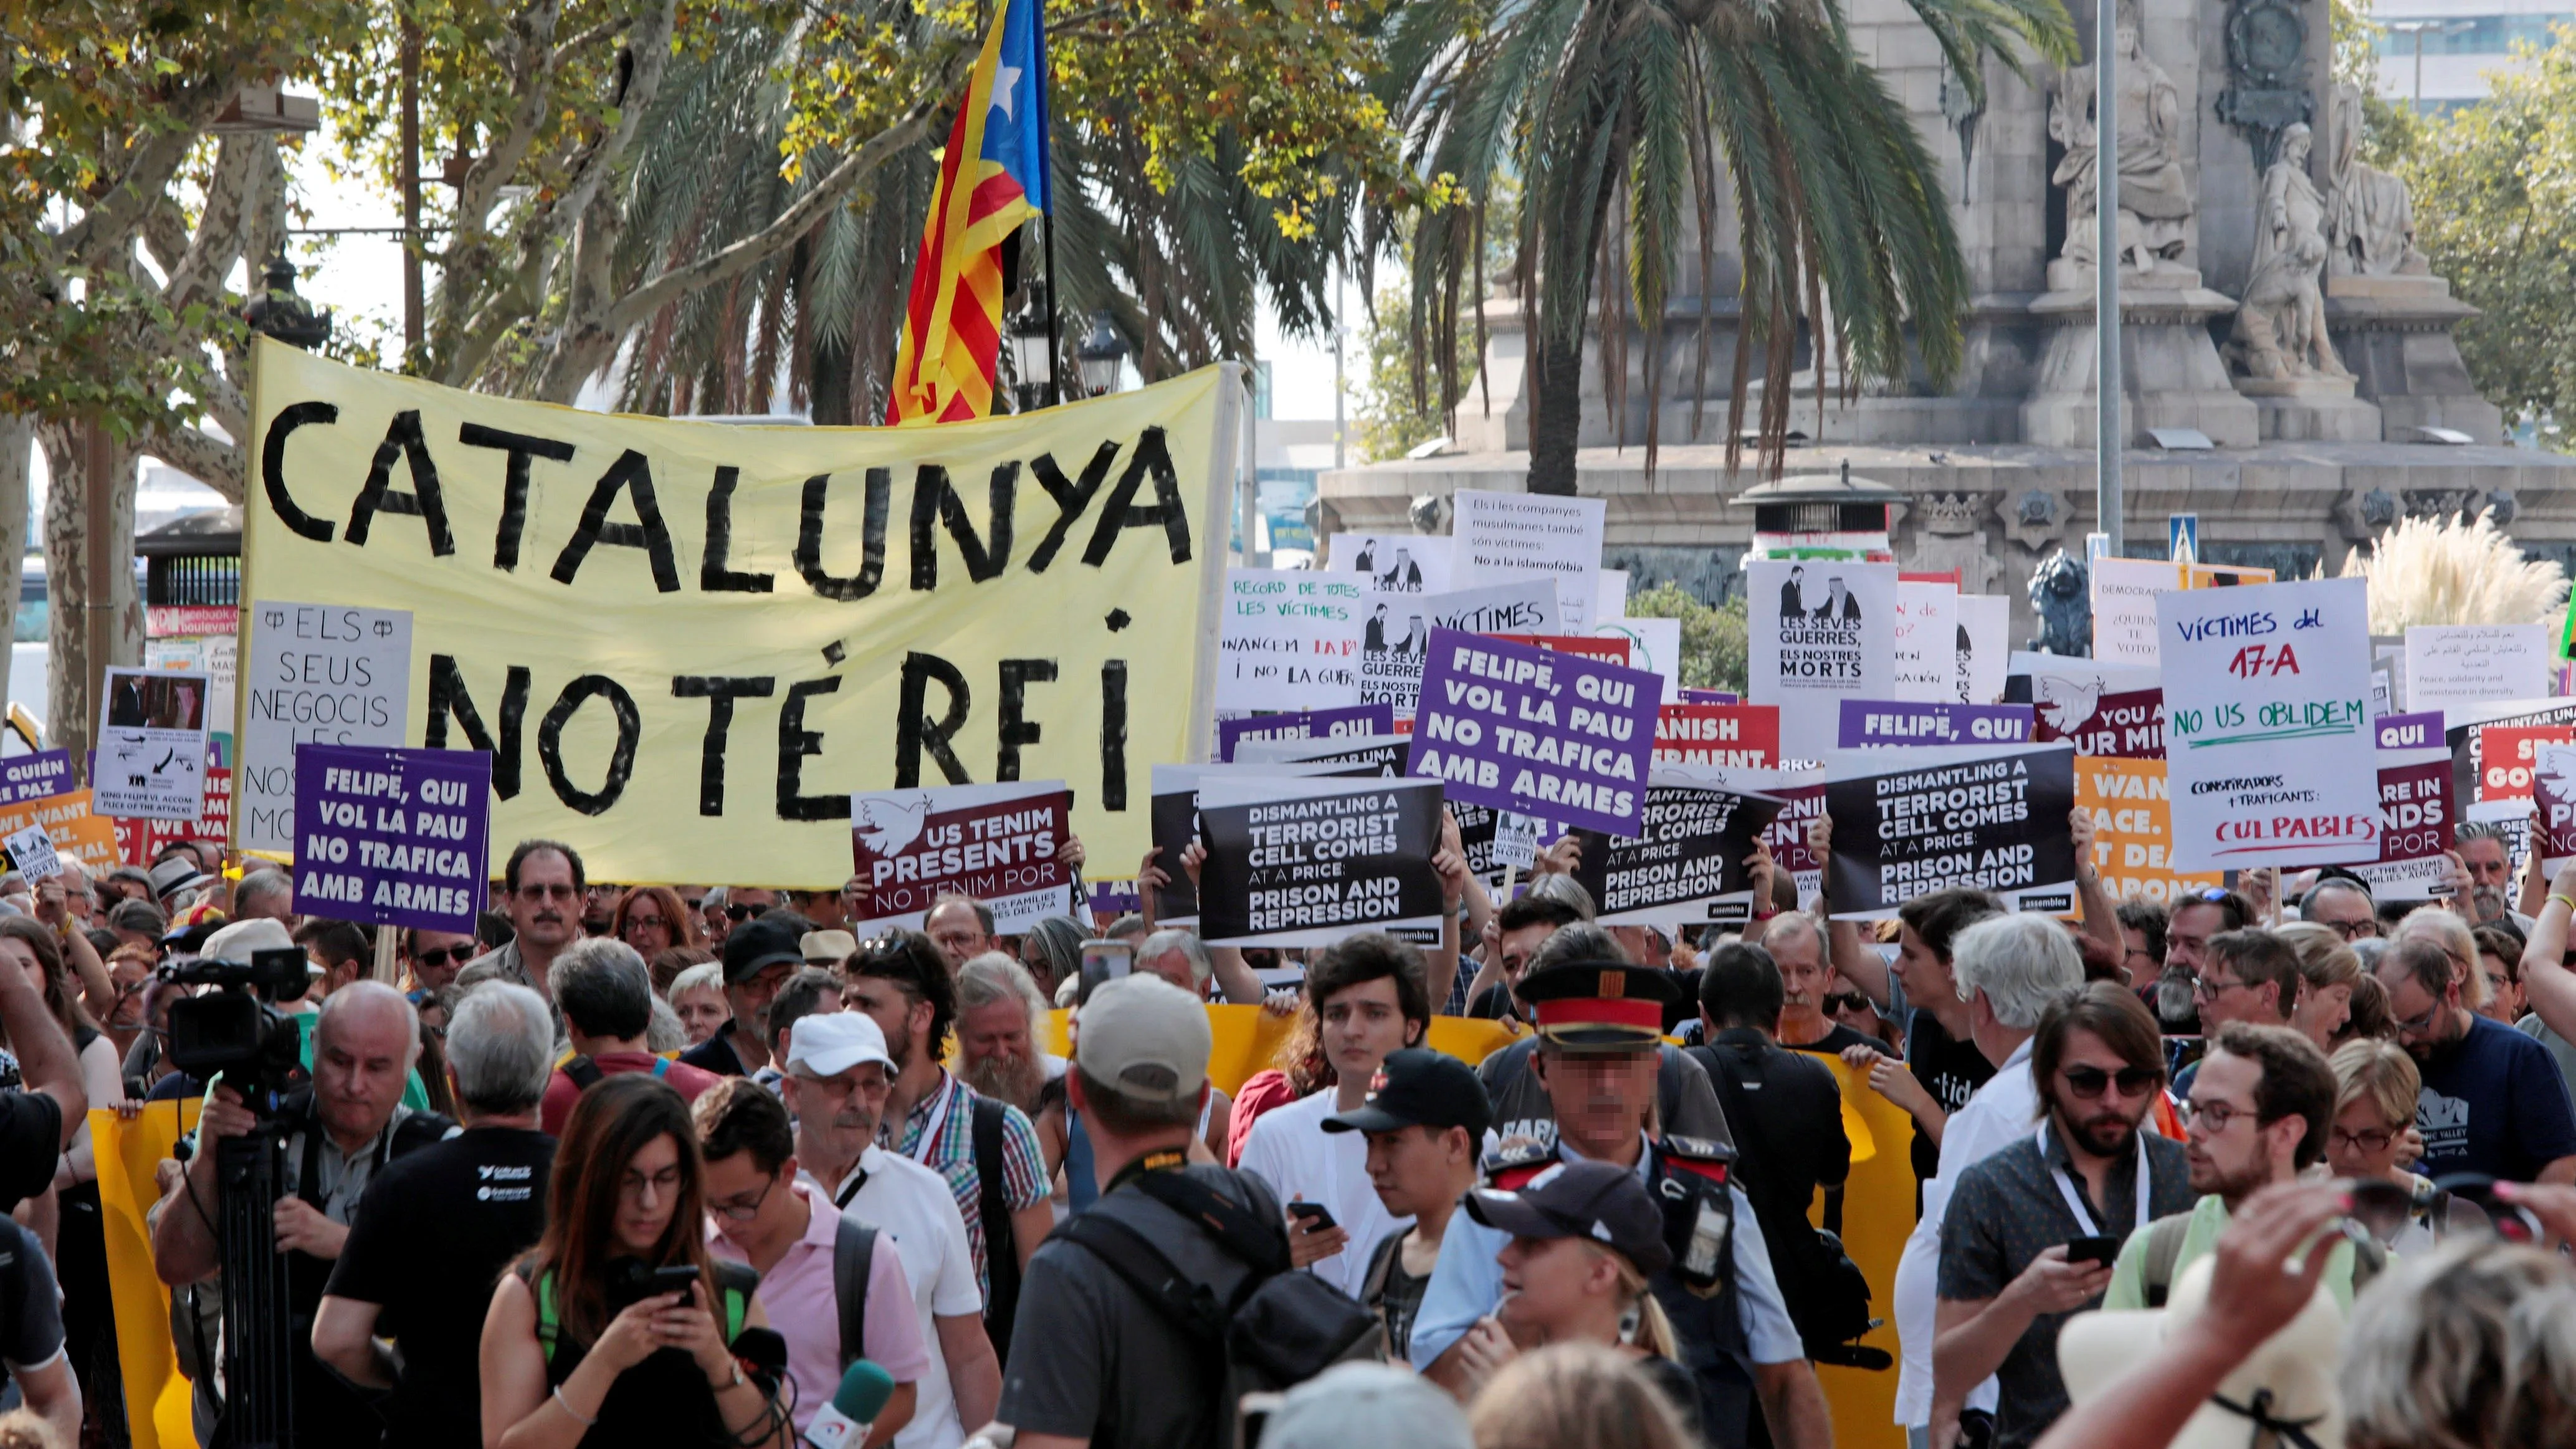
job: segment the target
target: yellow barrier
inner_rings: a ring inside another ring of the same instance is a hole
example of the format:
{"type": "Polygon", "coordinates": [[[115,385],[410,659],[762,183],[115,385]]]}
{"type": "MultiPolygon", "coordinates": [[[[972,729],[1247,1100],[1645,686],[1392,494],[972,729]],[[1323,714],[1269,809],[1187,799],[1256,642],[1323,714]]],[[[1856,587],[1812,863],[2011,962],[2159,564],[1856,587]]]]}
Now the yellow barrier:
{"type": "MultiPolygon", "coordinates": [[[[1210,1083],[1230,1096],[1237,1094],[1245,1080],[1269,1068],[1294,1025],[1295,1017],[1268,1014],[1262,1007],[1245,1005],[1211,1005],[1208,1010],[1213,1039],[1209,1070],[1210,1083]]],[[[1496,1021],[1468,1018],[1436,1017],[1430,1027],[1426,1045],[1473,1064],[1518,1038],[1512,1028],[1496,1021]]],[[[1048,1014],[1046,1050],[1069,1057],[1068,1010],[1058,1009],[1048,1014]]]]}
{"type": "Polygon", "coordinates": [[[171,1156],[178,1137],[195,1125],[202,1104],[192,1101],[151,1104],[130,1123],[105,1108],[89,1112],[97,1168],[110,1286],[131,1439],[134,1449],[195,1449],[190,1381],[180,1374],[170,1329],[170,1292],[156,1277],[144,1213],[159,1197],[155,1177],[158,1162],[171,1156]]]}
{"type": "MultiPolygon", "coordinates": [[[[1895,1356],[1900,1352],[1894,1323],[1893,1288],[1898,1259],[1915,1223],[1911,1146],[1915,1129],[1911,1117],[1868,1086],[1866,1074],[1853,1072],[1837,1059],[1819,1056],[1834,1073],[1842,1090],[1845,1125],[1852,1142],[1853,1160],[1844,1198],[1842,1234],[1845,1248],[1871,1285],[1871,1315],[1886,1321],[1862,1341],[1895,1356]]],[[[1827,1366],[1818,1370],[1840,1449],[1902,1449],[1905,1434],[1892,1422],[1897,1371],[1872,1372],[1827,1366]]],[[[1821,1192],[1812,1219],[1822,1226],[1821,1192]]]]}

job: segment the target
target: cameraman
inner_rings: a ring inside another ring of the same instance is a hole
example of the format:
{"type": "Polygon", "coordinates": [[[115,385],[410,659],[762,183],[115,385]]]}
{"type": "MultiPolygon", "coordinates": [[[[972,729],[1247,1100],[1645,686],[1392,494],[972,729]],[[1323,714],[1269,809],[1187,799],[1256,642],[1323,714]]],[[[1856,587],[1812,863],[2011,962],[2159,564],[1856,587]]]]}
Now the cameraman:
{"type": "MultiPolygon", "coordinates": [[[[289,1093],[279,1107],[277,1125],[284,1131],[284,1193],[272,1207],[276,1250],[290,1256],[288,1306],[294,1361],[295,1435],[300,1444],[340,1449],[376,1444],[382,1428],[372,1408],[312,1355],[312,1323],[362,1193],[389,1160],[441,1140],[452,1128],[445,1118],[402,1105],[404,1085],[420,1046],[416,1013],[401,993],[382,983],[360,980],[327,998],[313,1028],[315,1048],[311,1083],[289,1093]]],[[[233,1086],[218,1083],[206,1103],[195,1151],[170,1192],[154,1227],[153,1250],[159,1278],[173,1286],[206,1281],[220,1269],[217,1142],[250,1134],[260,1121],[233,1086]]]]}

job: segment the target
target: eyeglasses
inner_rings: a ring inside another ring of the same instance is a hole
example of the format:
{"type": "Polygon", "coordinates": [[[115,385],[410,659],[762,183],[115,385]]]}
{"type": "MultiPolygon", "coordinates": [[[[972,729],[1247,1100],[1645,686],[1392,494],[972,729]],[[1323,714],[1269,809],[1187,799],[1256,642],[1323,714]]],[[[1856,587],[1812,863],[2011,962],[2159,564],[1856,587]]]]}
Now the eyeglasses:
{"type": "Polygon", "coordinates": [[[2238,1116],[2254,1119],[2255,1115],[2252,1111],[2221,1102],[2200,1102],[2187,1100],[2181,1104],[2181,1114],[2187,1127],[2212,1135],[2223,1134],[2238,1116]]]}
{"type": "Polygon", "coordinates": [[[2164,1075],[2158,1070],[2128,1066],[2114,1073],[2089,1065],[2061,1067],[2060,1073],[2075,1096],[2086,1101],[2103,1097],[2106,1089],[2115,1085],[2119,1094],[2124,1097],[2142,1096],[2162,1083],[2164,1075]]]}
{"type": "Polygon", "coordinates": [[[476,947],[470,944],[417,952],[412,958],[417,966],[436,969],[452,962],[462,966],[476,954],[476,947]]]}
{"type": "Polygon", "coordinates": [[[2442,1003],[2437,1001],[2423,1012],[2411,1017],[2396,1021],[2395,1025],[2400,1035],[2411,1035],[2429,1030],[2442,1010],[2442,1003]]]}
{"type": "Polygon", "coordinates": [[[2210,976],[2203,975],[2194,978],[2193,986],[2195,998],[2203,1000],[2216,1000],[2228,991],[2245,987],[2248,983],[2231,980],[2213,980],[2210,976]]]}
{"type": "Polygon", "coordinates": [[[649,1177],[630,1170],[623,1175],[619,1184],[621,1196],[632,1198],[641,1196],[649,1184],[656,1196],[667,1195],[676,1191],[681,1181],[681,1173],[677,1167],[663,1169],[649,1177]]]}
{"type": "Polygon", "coordinates": [[[568,884],[527,883],[517,888],[516,893],[519,897],[533,901],[548,899],[570,900],[578,898],[583,892],[568,884]]]}
{"type": "Polygon", "coordinates": [[[670,930],[670,923],[657,915],[638,915],[629,916],[625,926],[627,930],[645,929],[670,930]]]}
{"type": "Polygon", "coordinates": [[[2358,921],[2342,922],[2324,921],[2319,923],[2334,931],[2346,942],[2375,937],[2380,934],[2378,923],[2370,918],[2358,921]]]}
{"type": "Polygon", "coordinates": [[[776,1185],[776,1179],[772,1177],[748,1203],[737,1198],[709,1204],[710,1210],[732,1221],[741,1222],[751,1221],[756,1217],[767,1197],[776,1185]]]}
{"type": "Polygon", "coordinates": [[[724,908],[724,915],[734,924],[744,923],[766,908],[746,904],[728,903],[724,908]]]}
{"type": "Polygon", "coordinates": [[[2358,1151],[2375,1154],[2385,1151],[2396,1139],[2398,1133],[2389,1129],[2373,1129],[2355,1132],[2336,1127],[2329,1130],[2329,1146],[2333,1148],[2358,1151]]]}

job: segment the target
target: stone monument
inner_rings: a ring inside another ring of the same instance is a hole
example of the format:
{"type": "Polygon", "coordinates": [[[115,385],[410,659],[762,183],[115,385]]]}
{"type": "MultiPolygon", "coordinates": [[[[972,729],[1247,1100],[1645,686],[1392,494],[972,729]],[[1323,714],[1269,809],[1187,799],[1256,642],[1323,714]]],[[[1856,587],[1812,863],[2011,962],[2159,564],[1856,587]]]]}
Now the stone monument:
{"type": "MultiPolygon", "coordinates": [[[[2329,84],[2327,0],[2130,0],[2105,38],[2093,35],[2093,5],[2070,6],[2084,60],[2032,78],[1989,60],[1980,99],[1950,74],[1943,47],[1906,0],[1848,0],[1851,43],[1904,106],[1941,174],[1971,285],[1960,372],[1937,387],[1920,374],[1838,392],[1833,360],[1802,347],[1788,472],[1834,472],[1843,462],[1907,495],[1890,507],[1892,548],[1904,568],[1957,574],[1966,590],[2010,596],[2017,645],[2039,630],[2024,581],[2059,553],[2041,598],[2061,610],[2095,528],[2094,178],[2105,163],[2121,176],[2120,267],[2129,553],[2160,553],[2167,512],[2198,513],[2203,561],[2335,573],[2351,550],[2400,518],[2494,509],[2527,552],[2576,566],[2576,458],[2505,447],[2499,412],[2475,394],[2451,331],[2474,314],[2425,263],[2404,183],[2367,165],[2359,94],[2329,84]],[[2096,43],[2119,48],[2117,93],[2092,94],[2096,43]],[[2099,145],[2104,115],[2118,117],[2117,144],[2099,145]]],[[[1751,456],[1730,472],[1725,451],[1744,265],[1732,203],[1724,198],[1681,239],[1659,344],[1632,325],[1619,349],[1627,385],[1604,389],[1597,353],[1582,369],[1581,493],[1606,500],[1605,560],[1641,590],[1671,581],[1713,603],[1740,589],[1750,523],[1725,502],[1764,479],[1751,456]],[[1655,471],[1644,470],[1648,367],[1665,380],[1655,471]],[[1706,316],[1707,368],[1696,365],[1706,316]]],[[[1405,532],[1415,499],[1526,487],[1530,399],[1520,301],[1501,293],[1482,304],[1488,345],[1445,454],[1328,472],[1320,479],[1320,528],[1405,532]]],[[[2052,643],[2081,644],[2071,613],[2051,631],[2052,643]]],[[[1831,331],[1830,309],[1801,321],[1806,336],[1831,331]]]]}

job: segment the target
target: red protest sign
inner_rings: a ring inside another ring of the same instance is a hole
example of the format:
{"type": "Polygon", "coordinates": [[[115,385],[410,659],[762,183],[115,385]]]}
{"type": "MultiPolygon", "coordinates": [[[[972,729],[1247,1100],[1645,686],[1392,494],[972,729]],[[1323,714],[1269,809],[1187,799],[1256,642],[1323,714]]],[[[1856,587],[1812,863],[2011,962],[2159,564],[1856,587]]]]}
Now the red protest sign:
{"type": "Polygon", "coordinates": [[[2532,799],[2535,750],[2540,745],[2576,742],[2576,727],[2561,725],[2529,727],[2490,727],[2480,731],[2479,772],[2476,784],[2476,802],[2483,803],[2532,799]]]}
{"type": "Polygon", "coordinates": [[[1751,768],[1772,768],[1777,766],[1779,733],[1778,708],[1773,705],[1666,704],[1659,708],[1653,759],[1659,763],[1715,765],[1751,768]]]}
{"type": "Polygon", "coordinates": [[[1516,634],[1492,634],[1487,637],[1550,651],[1576,654],[1605,661],[1626,667],[1630,665],[1630,641],[1624,637],[1610,637],[1516,634]]]}

